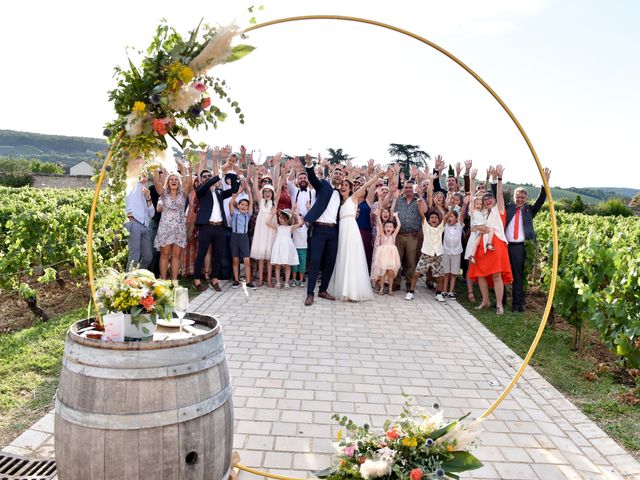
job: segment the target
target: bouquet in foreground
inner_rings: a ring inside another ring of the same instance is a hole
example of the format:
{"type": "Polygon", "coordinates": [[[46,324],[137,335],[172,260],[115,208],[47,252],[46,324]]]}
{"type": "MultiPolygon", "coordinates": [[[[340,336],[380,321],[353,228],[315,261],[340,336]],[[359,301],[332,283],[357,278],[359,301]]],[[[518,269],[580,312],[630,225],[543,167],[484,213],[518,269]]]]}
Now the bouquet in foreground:
{"type": "Polygon", "coordinates": [[[478,426],[482,419],[467,423],[462,422],[468,415],[451,422],[445,422],[437,404],[433,406],[436,413],[429,416],[424,410],[411,406],[407,401],[400,416],[394,420],[386,420],[383,431],[372,431],[368,425],[359,426],[346,417],[334,415],[334,419],[347,430],[345,434],[341,429],[337,436],[336,448],[338,452],[330,467],[322,471],[314,472],[317,477],[332,480],[372,479],[379,478],[389,480],[421,480],[441,478],[458,478],[457,473],[482,467],[482,463],[470,453],[469,449],[476,438],[478,426]]]}
{"type": "Polygon", "coordinates": [[[96,282],[97,289],[96,298],[101,315],[117,312],[121,312],[131,315],[131,323],[136,326],[140,323],[145,321],[147,316],[154,325],[158,318],[169,318],[173,308],[173,294],[170,282],[166,280],[156,279],[153,273],[147,270],[139,269],[123,273],[109,268],[96,282]]]}

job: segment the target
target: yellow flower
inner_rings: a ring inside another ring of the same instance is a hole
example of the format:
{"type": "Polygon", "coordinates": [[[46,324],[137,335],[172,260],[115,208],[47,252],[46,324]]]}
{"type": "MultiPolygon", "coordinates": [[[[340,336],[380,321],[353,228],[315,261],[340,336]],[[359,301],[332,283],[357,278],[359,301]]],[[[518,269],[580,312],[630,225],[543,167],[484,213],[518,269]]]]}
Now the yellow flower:
{"type": "Polygon", "coordinates": [[[154,288],[154,294],[158,297],[165,295],[165,288],[162,286],[159,285],[154,288]]]}
{"type": "Polygon", "coordinates": [[[145,103],[140,101],[136,101],[134,104],[133,109],[132,111],[135,113],[143,113],[146,109],[146,105],[145,103]]]}
{"type": "Polygon", "coordinates": [[[450,445],[447,446],[447,451],[449,452],[453,452],[454,450],[454,446],[450,444],[450,445]]]}
{"type": "Polygon", "coordinates": [[[404,437],[402,441],[403,446],[412,447],[416,447],[417,445],[417,439],[415,438],[404,437]]]}
{"type": "Polygon", "coordinates": [[[337,440],[341,440],[343,435],[341,428],[337,433],[337,440]]]}
{"type": "Polygon", "coordinates": [[[187,83],[191,81],[194,75],[192,69],[187,66],[182,66],[181,70],[180,71],[180,76],[183,82],[187,83]]]}

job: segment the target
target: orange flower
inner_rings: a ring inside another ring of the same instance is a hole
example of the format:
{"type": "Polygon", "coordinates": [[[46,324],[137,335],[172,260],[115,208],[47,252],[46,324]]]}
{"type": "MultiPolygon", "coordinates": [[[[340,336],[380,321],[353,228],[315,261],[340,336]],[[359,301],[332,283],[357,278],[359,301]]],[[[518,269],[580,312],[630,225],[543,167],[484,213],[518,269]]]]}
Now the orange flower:
{"type": "Polygon", "coordinates": [[[454,446],[450,444],[450,445],[447,446],[447,451],[450,452],[454,451],[455,446],[454,448],[454,446]]]}
{"type": "Polygon", "coordinates": [[[412,470],[411,469],[410,476],[411,480],[421,480],[423,476],[423,472],[422,472],[421,468],[416,468],[412,470]]]}
{"type": "Polygon", "coordinates": [[[386,432],[386,435],[388,439],[393,440],[399,438],[401,435],[394,427],[386,432]]]}
{"type": "Polygon", "coordinates": [[[140,298],[140,303],[145,309],[149,311],[152,310],[155,303],[155,299],[151,296],[150,295],[141,299],[140,298]]]}
{"type": "Polygon", "coordinates": [[[211,104],[211,99],[210,97],[206,97],[202,100],[201,107],[204,109],[208,108],[211,104]]]}

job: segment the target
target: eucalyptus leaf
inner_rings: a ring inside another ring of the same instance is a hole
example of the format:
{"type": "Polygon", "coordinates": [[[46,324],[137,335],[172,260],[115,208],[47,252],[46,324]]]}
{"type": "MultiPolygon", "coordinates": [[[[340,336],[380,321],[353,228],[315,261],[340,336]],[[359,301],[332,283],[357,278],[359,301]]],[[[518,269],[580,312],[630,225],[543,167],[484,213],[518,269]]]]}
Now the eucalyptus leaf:
{"type": "Polygon", "coordinates": [[[244,44],[239,44],[233,48],[231,53],[224,62],[230,63],[238,60],[242,58],[252,52],[256,48],[252,46],[244,44]]]}

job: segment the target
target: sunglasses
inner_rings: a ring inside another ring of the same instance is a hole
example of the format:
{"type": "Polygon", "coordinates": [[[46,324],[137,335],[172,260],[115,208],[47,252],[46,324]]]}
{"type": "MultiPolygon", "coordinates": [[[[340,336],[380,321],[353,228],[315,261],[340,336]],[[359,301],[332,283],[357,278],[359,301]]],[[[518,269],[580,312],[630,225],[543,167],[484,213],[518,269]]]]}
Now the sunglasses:
{"type": "Polygon", "coordinates": [[[201,177],[203,180],[206,179],[212,178],[212,175],[210,174],[202,174],[201,177]]]}

